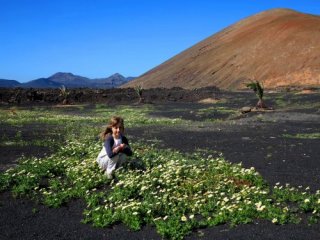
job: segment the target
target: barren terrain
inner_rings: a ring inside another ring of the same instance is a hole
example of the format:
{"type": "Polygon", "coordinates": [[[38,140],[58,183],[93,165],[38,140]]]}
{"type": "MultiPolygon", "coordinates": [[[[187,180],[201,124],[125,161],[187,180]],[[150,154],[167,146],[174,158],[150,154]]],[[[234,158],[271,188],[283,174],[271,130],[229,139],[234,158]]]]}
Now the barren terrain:
{"type": "MultiPolygon", "coordinates": [[[[140,141],[157,144],[160,148],[168,148],[191,153],[199,149],[204,152],[213,150],[222,153],[228,162],[237,163],[242,162],[245,168],[254,167],[271,186],[279,182],[283,185],[287,183],[298,188],[310,187],[313,193],[320,188],[320,123],[320,94],[318,90],[308,94],[299,94],[295,92],[266,93],[266,104],[275,108],[268,111],[252,111],[243,115],[239,110],[244,106],[254,106],[257,100],[252,92],[226,93],[216,91],[201,97],[210,103],[199,103],[201,96],[197,100],[185,101],[181,91],[179,96],[170,93],[171,101],[166,98],[159,101],[160,98],[152,95],[157,101],[148,100],[153,110],[149,114],[150,118],[164,117],[172,119],[181,119],[187,121],[173,125],[155,125],[126,127],[126,133],[131,142],[140,141]]],[[[50,208],[26,198],[14,199],[9,191],[0,192],[0,239],[161,239],[154,227],[144,226],[142,230],[135,232],[129,230],[122,224],[118,224],[111,228],[95,228],[87,224],[80,223],[84,204],[82,200],[74,200],[57,209],[50,208]]],[[[187,239],[312,239],[320,239],[320,224],[309,225],[304,217],[301,223],[293,224],[275,225],[268,221],[256,219],[253,223],[240,225],[232,228],[227,224],[197,230],[187,237],[187,239]]],[[[15,126],[0,122],[2,142],[13,140],[18,137],[26,141],[42,141],[48,137],[55,139],[57,143],[63,143],[64,139],[63,133],[59,127],[48,124],[28,124],[21,126],[15,126]]],[[[21,145],[0,144],[0,168],[2,172],[16,165],[21,155],[42,157],[47,156],[54,152],[56,146],[32,145],[21,145]]],[[[81,109],[75,104],[59,108],[61,112],[69,115],[92,116],[93,105],[88,103],[81,103],[81,109]]],[[[19,110],[35,107],[37,103],[29,104],[25,103],[19,106],[12,104],[2,104],[1,109],[19,115],[19,110]]],[[[113,101],[112,104],[125,104],[137,107],[135,98],[135,100],[113,101]]],[[[56,105],[45,103],[40,103],[41,107],[48,109],[56,109],[56,105]]]]}
{"type": "Polygon", "coordinates": [[[320,19],[319,15],[306,14],[288,9],[272,9],[248,17],[210,36],[169,59],[130,82],[123,87],[132,87],[140,85],[145,88],[164,87],[168,88],[172,87],[195,88],[214,86],[224,89],[234,90],[245,88],[245,83],[251,80],[257,80],[264,83],[265,87],[271,88],[296,85],[301,86],[319,86],[320,82],[319,75],[320,60],[319,56],[319,33],[320,19]]]}

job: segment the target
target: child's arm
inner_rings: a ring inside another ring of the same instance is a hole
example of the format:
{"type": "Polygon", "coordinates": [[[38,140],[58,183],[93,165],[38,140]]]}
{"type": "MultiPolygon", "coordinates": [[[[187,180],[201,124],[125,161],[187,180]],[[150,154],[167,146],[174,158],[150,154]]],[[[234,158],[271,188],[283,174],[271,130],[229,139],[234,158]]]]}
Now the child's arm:
{"type": "Polygon", "coordinates": [[[126,144],[121,144],[118,146],[113,148],[112,151],[112,152],[116,154],[116,153],[120,152],[124,149],[125,145],[126,144]]]}
{"type": "Polygon", "coordinates": [[[106,150],[106,152],[109,158],[110,158],[114,157],[117,153],[118,152],[114,152],[112,148],[112,147],[114,143],[113,137],[111,136],[110,136],[105,140],[104,145],[104,146],[106,150]]]}
{"type": "Polygon", "coordinates": [[[133,154],[133,153],[130,146],[128,142],[128,139],[127,138],[123,136],[122,138],[123,146],[120,151],[128,156],[132,156],[133,154]]]}

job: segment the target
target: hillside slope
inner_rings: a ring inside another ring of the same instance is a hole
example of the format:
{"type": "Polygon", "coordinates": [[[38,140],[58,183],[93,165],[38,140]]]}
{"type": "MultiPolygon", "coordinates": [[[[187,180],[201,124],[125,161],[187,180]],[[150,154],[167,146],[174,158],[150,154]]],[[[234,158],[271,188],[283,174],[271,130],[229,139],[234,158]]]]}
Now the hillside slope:
{"type": "Polygon", "coordinates": [[[243,88],[245,83],[252,79],[259,80],[268,88],[293,85],[312,86],[320,86],[320,16],[306,14],[286,9],[272,9],[244,19],[213,35],[177,55],[127,84],[123,87],[132,87],[140,85],[144,88],[161,87],[173,87],[194,88],[210,86],[216,86],[220,88],[233,90],[243,88]]]}

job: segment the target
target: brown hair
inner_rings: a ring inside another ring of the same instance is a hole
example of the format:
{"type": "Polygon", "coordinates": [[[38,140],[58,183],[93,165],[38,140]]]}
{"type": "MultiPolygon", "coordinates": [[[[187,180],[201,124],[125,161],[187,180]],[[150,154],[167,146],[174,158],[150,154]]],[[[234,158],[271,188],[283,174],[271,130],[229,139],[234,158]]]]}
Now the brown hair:
{"type": "Polygon", "coordinates": [[[124,129],[124,122],[123,118],[122,118],[118,116],[113,116],[110,120],[107,126],[100,134],[100,138],[103,142],[105,140],[107,136],[112,134],[112,127],[114,127],[118,125],[119,124],[122,131],[123,133],[124,129]]]}

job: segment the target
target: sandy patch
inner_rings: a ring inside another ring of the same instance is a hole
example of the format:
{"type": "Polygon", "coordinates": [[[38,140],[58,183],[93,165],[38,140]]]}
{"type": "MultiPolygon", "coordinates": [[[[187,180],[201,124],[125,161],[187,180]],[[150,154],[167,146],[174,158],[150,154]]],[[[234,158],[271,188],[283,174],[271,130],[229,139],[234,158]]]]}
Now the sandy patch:
{"type": "Polygon", "coordinates": [[[198,103],[213,104],[217,103],[218,102],[222,101],[222,99],[208,98],[204,98],[206,99],[199,100],[198,103]]]}
{"type": "Polygon", "coordinates": [[[297,93],[298,94],[312,94],[317,92],[315,91],[310,89],[307,89],[303,90],[297,93]]]}

